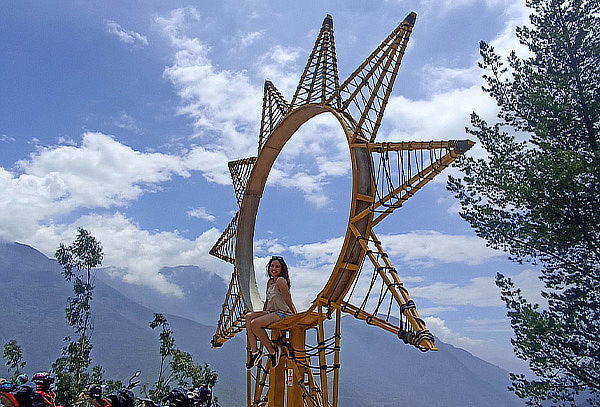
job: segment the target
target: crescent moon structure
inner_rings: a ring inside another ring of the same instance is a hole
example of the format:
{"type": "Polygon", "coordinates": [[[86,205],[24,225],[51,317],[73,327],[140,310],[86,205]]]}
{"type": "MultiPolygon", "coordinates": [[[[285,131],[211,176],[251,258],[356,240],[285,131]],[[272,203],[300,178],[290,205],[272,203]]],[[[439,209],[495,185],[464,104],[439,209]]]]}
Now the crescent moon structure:
{"type": "Polygon", "coordinates": [[[352,191],[349,216],[342,247],[328,279],[307,310],[274,323],[270,326],[272,338],[286,350],[281,363],[274,369],[266,359],[247,373],[247,406],[329,406],[338,407],[338,392],[340,376],[341,314],[345,313],[395,335],[405,343],[424,351],[437,350],[433,336],[426,327],[382,244],[375,234],[374,228],[474,144],[468,140],[377,142],[376,137],[416,19],[416,14],[412,11],[343,83],[339,83],[332,16],[326,15],[292,100],[288,103],[270,80],[265,82],[257,156],[231,161],[229,166],[239,210],[209,253],[232,264],[233,272],[216,330],[211,343],[215,349],[243,330],[246,312],[261,310],[263,303],[257,286],[254,265],[254,230],[259,206],[271,168],[285,145],[302,125],[319,114],[329,113],[336,118],[344,132],[349,148],[352,173],[352,191]]]}

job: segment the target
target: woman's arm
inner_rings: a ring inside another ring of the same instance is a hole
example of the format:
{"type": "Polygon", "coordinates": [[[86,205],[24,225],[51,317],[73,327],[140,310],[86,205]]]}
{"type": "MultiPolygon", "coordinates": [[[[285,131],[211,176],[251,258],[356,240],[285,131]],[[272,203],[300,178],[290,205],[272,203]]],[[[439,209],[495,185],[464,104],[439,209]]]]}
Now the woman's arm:
{"type": "Polygon", "coordinates": [[[285,302],[293,313],[296,314],[297,312],[296,308],[292,300],[291,294],[288,287],[287,282],[284,277],[278,277],[275,283],[285,302]]]}

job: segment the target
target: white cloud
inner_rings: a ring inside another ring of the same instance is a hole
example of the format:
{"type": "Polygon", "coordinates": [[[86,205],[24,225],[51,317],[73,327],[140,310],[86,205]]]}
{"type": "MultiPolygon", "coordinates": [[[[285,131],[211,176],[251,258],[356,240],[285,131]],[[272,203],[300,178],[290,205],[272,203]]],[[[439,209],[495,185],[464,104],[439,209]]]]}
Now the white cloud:
{"type": "Polygon", "coordinates": [[[219,166],[225,174],[214,173],[217,181],[228,182],[226,159],[221,154],[208,152],[198,146],[182,156],[157,153],[142,153],[118,142],[110,136],[100,133],[83,133],[81,146],[66,145],[40,148],[27,159],[17,162],[18,173],[12,173],[0,167],[0,190],[5,191],[0,196],[0,237],[11,240],[22,239],[35,231],[39,224],[51,222],[58,216],[69,214],[78,209],[108,208],[125,205],[138,198],[144,193],[156,191],[160,184],[176,176],[189,177],[192,170],[204,170],[219,166]]]}
{"type": "Polygon", "coordinates": [[[259,239],[254,242],[254,248],[257,255],[262,253],[272,255],[277,255],[287,250],[286,246],[279,241],[276,237],[275,239],[259,239]]]}
{"type": "MultiPolygon", "coordinates": [[[[427,264],[429,265],[450,263],[479,264],[505,254],[487,248],[481,239],[472,236],[448,235],[430,231],[393,235],[379,235],[385,249],[392,258],[397,258],[402,261],[419,265],[427,264]]],[[[296,271],[299,281],[299,295],[304,302],[313,298],[329,276],[339,254],[343,241],[342,236],[319,242],[290,246],[286,249],[294,254],[298,260],[296,271]]],[[[502,306],[497,289],[492,278],[476,278],[467,286],[463,287],[448,283],[435,283],[431,285],[417,285],[425,280],[419,276],[406,276],[401,279],[406,283],[411,283],[411,296],[425,298],[442,307],[473,304],[479,306],[502,306]]],[[[362,272],[356,291],[356,298],[360,298],[369,286],[369,272],[362,272]]],[[[363,268],[367,270],[373,269],[368,261],[363,268]]]]}
{"type": "Polygon", "coordinates": [[[139,45],[144,46],[148,45],[147,37],[143,35],[132,30],[125,29],[120,25],[114,21],[109,20],[105,22],[106,31],[109,33],[116,36],[121,42],[132,45],[139,45]]]}
{"type": "Polygon", "coordinates": [[[475,86],[479,86],[480,82],[481,70],[475,65],[465,68],[451,68],[427,64],[422,67],[421,75],[423,77],[422,81],[427,84],[426,90],[432,94],[437,94],[447,92],[456,89],[460,89],[469,88],[475,86]]]}
{"type": "Polygon", "coordinates": [[[73,205],[68,210],[76,206],[99,207],[108,207],[114,205],[121,205],[125,202],[139,197],[144,190],[143,185],[159,183],[170,179],[172,175],[189,176],[189,169],[180,157],[157,153],[141,153],[116,141],[110,136],[100,133],[83,133],[81,147],[69,146],[61,146],[54,148],[43,148],[27,160],[18,161],[18,166],[26,176],[42,179],[49,177],[57,177],[61,182],[63,187],[54,191],[55,197],[66,204],[73,205]]]}
{"type": "MultiPolygon", "coordinates": [[[[171,11],[168,17],[160,17],[156,20],[168,37],[175,51],[173,64],[165,69],[164,75],[175,87],[182,101],[179,113],[192,118],[197,134],[203,141],[203,145],[211,150],[225,153],[230,160],[255,154],[262,97],[261,89],[250,82],[246,72],[219,70],[214,66],[209,56],[209,48],[197,38],[190,38],[184,34],[187,20],[199,18],[199,14],[193,7],[171,11]]],[[[215,178],[213,174],[207,178],[215,178]]]]}
{"type": "MultiPolygon", "coordinates": [[[[379,236],[384,246],[395,264],[398,257],[401,261],[414,261],[440,264],[449,263],[480,264],[504,253],[493,251],[488,252],[480,239],[468,236],[445,235],[435,232],[425,232],[421,234],[415,233],[379,236]]],[[[423,284],[425,280],[419,276],[402,276],[404,283],[411,283],[410,292],[412,298],[426,299],[436,306],[428,308],[427,314],[433,315],[442,312],[451,310],[458,306],[491,307],[504,307],[499,290],[495,284],[495,276],[475,277],[463,285],[449,282],[436,282],[432,284],[423,284]]],[[[295,288],[299,290],[298,296],[304,301],[312,300],[329,276],[337,258],[343,241],[342,236],[324,241],[286,247],[277,241],[278,247],[274,253],[282,253],[287,250],[296,256],[297,264],[294,268],[298,282],[295,288]]],[[[545,301],[540,294],[542,287],[536,271],[526,270],[518,274],[510,276],[528,300],[545,305],[545,301]]],[[[358,299],[364,294],[369,284],[370,274],[362,272],[356,291],[358,299]]],[[[367,262],[363,268],[368,270],[372,267],[367,262]]]]}
{"type": "Polygon", "coordinates": [[[444,13],[456,9],[471,6],[478,3],[484,3],[487,8],[509,8],[516,4],[522,4],[523,0],[421,0],[420,2],[423,8],[428,12],[444,13]]]}
{"type": "Polygon", "coordinates": [[[213,222],[216,220],[215,216],[209,213],[206,208],[200,207],[196,208],[188,211],[187,214],[192,217],[209,221],[209,222],[213,222]]]}
{"type": "MultiPolygon", "coordinates": [[[[116,207],[122,207],[139,198],[142,194],[157,191],[161,185],[176,176],[189,177],[192,171],[210,169],[214,166],[221,166],[226,173],[226,159],[221,154],[210,152],[198,147],[178,155],[138,152],[107,135],[88,132],[83,134],[80,145],[63,145],[40,148],[28,158],[17,163],[18,174],[0,167],[0,211],[0,240],[28,242],[51,257],[59,242],[71,242],[79,226],[89,229],[104,245],[106,255],[104,265],[125,268],[123,278],[127,281],[152,287],[165,294],[180,295],[180,289],[166,281],[159,273],[160,267],[193,264],[215,272],[228,279],[231,271],[224,263],[207,254],[221,232],[211,228],[193,240],[185,239],[176,232],[151,232],[140,229],[133,220],[118,212],[109,215],[93,214],[79,217],[74,223],[60,223],[62,216],[71,215],[77,211],[92,211],[99,208],[106,210],[116,207]]],[[[200,216],[209,221],[215,218],[201,207],[191,212],[191,216],[200,216]]],[[[215,172],[217,180],[228,176],[215,172]]]]}
{"type": "Polygon", "coordinates": [[[115,124],[117,127],[132,131],[134,133],[139,135],[143,134],[143,130],[142,130],[140,122],[123,111],[116,121],[115,124]]]}
{"type": "MultiPolygon", "coordinates": [[[[400,96],[391,97],[386,112],[386,117],[379,137],[379,141],[415,140],[419,141],[473,138],[465,133],[464,128],[470,126],[470,113],[475,112],[488,121],[495,121],[498,110],[495,100],[481,90],[483,82],[480,76],[484,73],[477,65],[480,55],[475,55],[461,67],[449,67],[429,64],[424,66],[421,75],[421,86],[428,91],[425,99],[413,100],[400,96]]],[[[485,0],[488,7],[501,7],[506,22],[504,28],[498,37],[489,42],[496,50],[499,55],[506,56],[514,49],[521,56],[527,55],[527,49],[520,44],[515,35],[515,26],[527,24],[529,10],[522,0],[485,0]]],[[[424,0],[423,4],[442,12],[451,8],[468,6],[477,0],[467,0],[435,2],[424,0]]],[[[485,157],[485,152],[478,143],[467,154],[476,157],[485,157]]],[[[446,177],[438,176],[433,182],[445,182],[446,177]]],[[[455,175],[459,172],[455,169],[449,169],[444,172],[455,175]]]]}
{"type": "Polygon", "coordinates": [[[503,306],[498,288],[495,286],[493,277],[478,277],[471,280],[467,285],[463,286],[454,283],[438,282],[426,286],[412,287],[410,291],[413,298],[424,298],[438,305],[449,305],[453,306],[466,305],[481,307],[499,307],[503,306]]]}
{"type": "MultiPolygon", "coordinates": [[[[500,300],[500,292],[494,281],[496,277],[477,277],[472,279],[465,285],[460,285],[456,283],[438,282],[429,285],[421,286],[411,287],[410,291],[412,298],[424,298],[439,306],[463,306],[486,307],[504,307],[504,303],[500,300]]],[[[540,295],[542,285],[536,272],[531,270],[527,270],[511,277],[515,283],[522,291],[524,296],[530,301],[538,303],[543,306],[547,303],[540,295]]]]}
{"type": "Polygon", "coordinates": [[[469,349],[475,346],[483,344],[490,341],[486,341],[469,338],[454,331],[447,327],[445,321],[438,317],[431,316],[423,318],[428,328],[434,335],[444,342],[449,343],[460,348],[469,349]]]}
{"type": "Polygon", "coordinates": [[[381,235],[380,238],[389,254],[400,258],[405,262],[416,265],[430,265],[444,263],[463,263],[469,265],[481,264],[491,259],[499,257],[506,257],[505,253],[491,249],[485,246],[485,241],[474,236],[444,234],[434,231],[419,231],[404,234],[390,235],[381,235]]]}
{"type": "Polygon", "coordinates": [[[303,62],[300,58],[301,55],[309,55],[298,47],[286,47],[277,45],[259,57],[256,66],[259,75],[264,78],[270,80],[284,96],[289,103],[295,91],[302,73],[302,67],[299,65],[303,62]]]}
{"type": "Polygon", "coordinates": [[[278,158],[269,176],[268,185],[286,188],[294,188],[302,191],[306,200],[317,207],[324,207],[330,205],[333,197],[327,196],[326,187],[336,181],[349,179],[351,166],[346,139],[338,122],[331,115],[325,114],[316,117],[301,127],[285,147],[278,158]]]}
{"type": "Polygon", "coordinates": [[[73,139],[70,137],[59,136],[57,139],[57,143],[60,145],[65,145],[76,146],[77,144],[77,142],[73,139]]]}
{"type": "Polygon", "coordinates": [[[193,240],[185,239],[176,232],[150,232],[139,228],[133,220],[118,212],[111,215],[91,215],[81,217],[71,224],[65,225],[41,225],[28,238],[28,242],[47,254],[52,255],[59,242],[71,243],[79,226],[88,230],[101,242],[105,256],[102,266],[115,267],[122,270],[121,278],[125,281],[150,287],[165,295],[179,296],[183,294],[180,288],[166,280],[159,272],[163,266],[195,265],[218,274],[228,282],[231,271],[227,264],[209,255],[208,252],[221,233],[217,229],[211,228],[193,240]]]}
{"type": "Polygon", "coordinates": [[[463,349],[484,360],[488,361],[512,372],[523,373],[530,373],[526,363],[514,357],[511,344],[506,334],[510,331],[507,319],[499,320],[480,320],[466,319],[467,330],[471,331],[473,335],[485,334],[485,339],[473,338],[449,327],[446,321],[438,317],[429,316],[424,318],[428,329],[433,333],[436,338],[444,342],[463,349]]]}
{"type": "MultiPolygon", "coordinates": [[[[445,312],[450,312],[455,311],[458,309],[454,307],[419,307],[418,309],[419,315],[424,316],[431,316],[445,312]]],[[[406,282],[404,278],[402,280],[406,282]]]]}
{"type": "Polygon", "coordinates": [[[466,318],[464,322],[467,330],[474,332],[512,332],[510,325],[510,321],[508,318],[496,319],[484,319],[466,318]]]}
{"type": "Polygon", "coordinates": [[[526,6],[523,0],[507,0],[507,6],[504,13],[506,23],[504,28],[500,35],[491,41],[489,42],[495,49],[498,54],[504,57],[508,56],[510,52],[514,50],[519,57],[525,57],[531,55],[529,49],[520,43],[515,34],[516,26],[530,25],[529,15],[531,14],[532,10],[526,6]]]}
{"type": "Polygon", "coordinates": [[[323,242],[311,243],[307,244],[290,246],[289,249],[294,254],[302,259],[302,265],[308,268],[320,265],[333,265],[337,259],[343,242],[343,237],[336,237],[323,242]]]}
{"type": "Polygon", "coordinates": [[[239,41],[241,47],[246,47],[250,45],[260,39],[264,37],[264,31],[255,31],[253,32],[249,32],[244,34],[240,36],[239,41]]]}
{"type": "MultiPolygon", "coordinates": [[[[197,38],[191,38],[185,35],[186,21],[201,19],[195,8],[176,9],[166,17],[157,18],[157,22],[168,36],[175,50],[174,63],[165,70],[164,74],[177,90],[182,102],[178,112],[193,118],[197,136],[201,139],[205,154],[221,154],[226,161],[256,154],[257,136],[262,98],[261,87],[255,86],[246,71],[218,70],[210,58],[210,48],[197,38]]],[[[329,183],[331,177],[348,176],[350,167],[345,139],[338,123],[330,117],[317,117],[301,128],[282,152],[269,176],[269,185],[301,190],[307,200],[318,207],[323,207],[332,201],[324,194],[324,186],[329,183]]],[[[300,53],[298,49],[277,46],[259,58],[259,73],[274,81],[281,91],[293,92],[300,76],[295,63],[300,53]]],[[[207,166],[201,169],[207,179],[222,183],[229,183],[229,176],[224,176],[223,167],[207,166]]]]}
{"type": "Polygon", "coordinates": [[[1,134],[0,137],[0,142],[4,143],[8,143],[16,141],[16,139],[5,134],[1,134]]]}
{"type": "Polygon", "coordinates": [[[443,93],[436,93],[426,100],[418,100],[414,101],[401,96],[391,97],[386,111],[386,120],[392,127],[389,133],[385,135],[385,141],[400,140],[414,140],[418,141],[460,139],[467,138],[463,128],[468,125],[471,112],[476,111],[483,117],[494,118],[497,111],[496,105],[491,98],[482,92],[479,85],[474,85],[466,88],[453,88],[443,93]]]}

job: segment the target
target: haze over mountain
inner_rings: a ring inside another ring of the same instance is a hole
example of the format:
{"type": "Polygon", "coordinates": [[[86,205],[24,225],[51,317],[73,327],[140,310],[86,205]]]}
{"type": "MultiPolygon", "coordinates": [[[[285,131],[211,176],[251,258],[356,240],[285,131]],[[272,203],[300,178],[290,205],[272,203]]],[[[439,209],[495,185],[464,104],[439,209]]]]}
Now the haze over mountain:
{"type": "Polygon", "coordinates": [[[106,269],[98,271],[97,278],[130,299],[142,305],[161,312],[173,314],[207,325],[215,325],[222,307],[224,294],[227,289],[227,285],[221,277],[203,270],[196,266],[180,266],[176,267],[163,267],[160,273],[170,282],[180,287],[183,292],[182,296],[157,295],[156,291],[148,287],[126,282],[122,279],[119,270],[106,269]]]}
{"type": "MultiPolygon", "coordinates": [[[[462,350],[438,341],[439,352],[424,353],[403,344],[394,336],[346,316],[342,322],[342,363],[340,393],[341,405],[345,407],[390,406],[423,407],[502,407],[523,406],[522,402],[506,390],[508,379],[507,372],[462,350]]],[[[64,322],[64,307],[71,290],[60,274],[60,266],[33,248],[17,243],[0,243],[0,279],[3,293],[0,297],[0,307],[3,311],[3,322],[0,326],[0,344],[15,338],[23,349],[28,372],[48,369],[61,351],[62,339],[71,332],[64,322]]],[[[141,368],[145,382],[155,379],[159,363],[158,334],[148,327],[153,312],[176,312],[175,303],[160,299],[157,294],[143,298],[148,308],[130,299],[132,287],[112,281],[100,269],[94,294],[93,311],[95,328],[92,340],[94,362],[105,367],[106,377],[124,379],[133,371],[141,368]],[[104,280],[119,288],[121,292],[107,285],[104,280]]],[[[244,337],[239,335],[217,350],[211,350],[209,343],[215,327],[173,315],[167,315],[179,347],[191,353],[197,362],[206,362],[220,375],[215,391],[223,406],[242,406],[245,400],[244,337]]],[[[223,298],[227,285],[221,278],[192,267],[177,267],[168,270],[165,275],[182,286],[186,294],[193,295],[197,304],[203,304],[209,309],[183,310],[187,316],[199,315],[216,321],[219,311],[214,309],[214,299],[223,298]]],[[[0,375],[7,374],[2,364],[0,375]]]]}

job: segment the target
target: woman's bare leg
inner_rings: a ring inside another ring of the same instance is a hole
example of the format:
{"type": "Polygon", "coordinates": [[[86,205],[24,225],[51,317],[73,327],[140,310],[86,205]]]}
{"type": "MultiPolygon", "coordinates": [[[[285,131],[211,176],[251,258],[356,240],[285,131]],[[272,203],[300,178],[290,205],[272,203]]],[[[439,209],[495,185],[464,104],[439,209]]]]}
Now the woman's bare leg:
{"type": "Polygon", "coordinates": [[[270,340],[266,331],[266,327],[272,323],[281,319],[277,314],[273,313],[268,313],[268,314],[252,318],[250,324],[250,330],[254,336],[260,340],[262,345],[266,347],[269,354],[275,354],[275,349],[273,345],[270,340]]]}
{"type": "Polygon", "coordinates": [[[257,338],[252,330],[251,321],[261,316],[267,315],[269,313],[265,311],[260,311],[256,312],[251,312],[246,314],[245,319],[246,332],[251,352],[254,353],[258,352],[257,342],[257,338]]]}

